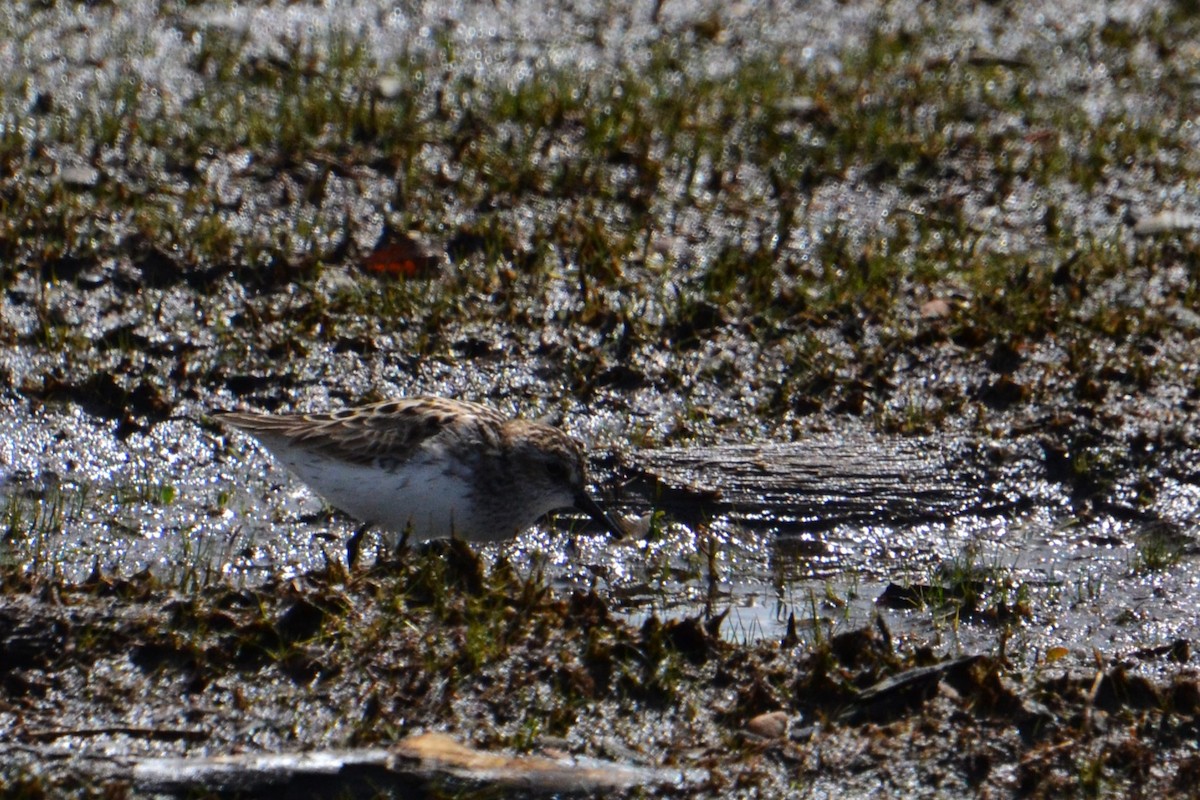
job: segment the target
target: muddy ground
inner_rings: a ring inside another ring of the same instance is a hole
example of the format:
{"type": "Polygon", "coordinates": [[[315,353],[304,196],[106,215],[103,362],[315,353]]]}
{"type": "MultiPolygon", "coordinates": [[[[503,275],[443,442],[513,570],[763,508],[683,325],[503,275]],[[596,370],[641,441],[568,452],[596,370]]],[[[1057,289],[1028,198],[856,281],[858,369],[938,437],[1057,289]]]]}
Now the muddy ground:
{"type": "Polygon", "coordinates": [[[1195,786],[1198,697],[1195,661],[1198,339],[1197,16],[1188,4],[811,3],[795,9],[725,4],[390,4],[17,2],[0,9],[0,449],[6,500],[0,543],[0,783],[6,796],[138,795],[130,765],[140,757],[370,746],[431,729],[507,753],[552,749],[639,765],[695,767],[703,778],[644,791],[693,796],[1187,794],[1195,786]],[[646,542],[612,548],[564,518],[482,554],[413,551],[347,574],[342,541],[353,526],[206,415],[214,409],[316,409],[421,392],[466,397],[526,416],[548,416],[591,445],[598,493],[623,514],[655,512],[646,542]],[[853,487],[829,470],[828,514],[799,512],[793,492],[751,502],[754,457],[774,480],[809,452],[853,451],[853,465],[901,452],[989,503],[952,506],[900,486],[868,516],[829,522],[853,487]],[[742,494],[736,508],[711,501],[732,482],[742,494]]]}

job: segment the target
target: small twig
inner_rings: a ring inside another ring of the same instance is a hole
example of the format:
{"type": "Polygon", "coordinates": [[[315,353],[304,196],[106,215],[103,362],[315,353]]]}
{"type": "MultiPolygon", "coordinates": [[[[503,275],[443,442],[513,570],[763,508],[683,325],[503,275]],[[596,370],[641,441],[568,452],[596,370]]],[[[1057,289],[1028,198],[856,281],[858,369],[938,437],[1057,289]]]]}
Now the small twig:
{"type": "Polygon", "coordinates": [[[1086,703],[1083,710],[1082,731],[1086,733],[1091,732],[1093,725],[1093,719],[1096,707],[1096,702],[1100,688],[1105,677],[1104,671],[1100,668],[1096,673],[1090,689],[1086,698],[1086,703]]]}
{"type": "Polygon", "coordinates": [[[43,759],[70,760],[82,760],[104,762],[112,765],[129,767],[136,763],[136,759],[128,756],[89,752],[85,750],[69,749],[54,749],[50,746],[43,746],[28,744],[11,743],[0,746],[0,763],[5,755],[12,753],[25,753],[37,756],[43,759]]]}
{"type": "Polygon", "coordinates": [[[206,730],[128,726],[103,726],[87,728],[62,728],[27,731],[23,732],[24,737],[32,740],[47,741],[72,736],[89,737],[119,734],[165,741],[201,741],[209,739],[212,733],[206,730]]]}

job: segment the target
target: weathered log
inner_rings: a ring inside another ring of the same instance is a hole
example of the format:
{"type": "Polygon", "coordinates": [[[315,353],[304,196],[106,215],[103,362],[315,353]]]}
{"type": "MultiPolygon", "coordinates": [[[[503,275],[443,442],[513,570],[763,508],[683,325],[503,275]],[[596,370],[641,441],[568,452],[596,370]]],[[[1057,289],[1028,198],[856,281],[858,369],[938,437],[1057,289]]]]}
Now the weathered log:
{"type": "Polygon", "coordinates": [[[409,737],[386,748],[281,754],[251,754],[196,758],[147,759],[134,765],[132,777],[138,791],[171,795],[205,793],[234,794],[242,798],[269,797],[323,798],[332,797],[376,797],[382,793],[399,798],[421,798],[449,790],[491,788],[503,791],[505,796],[570,795],[664,786],[681,788],[703,779],[699,771],[645,767],[587,758],[536,756],[514,756],[478,750],[459,743],[444,734],[430,733],[409,737]]]}
{"type": "MultiPolygon", "coordinates": [[[[970,445],[932,438],[882,438],[865,435],[842,435],[808,439],[804,442],[659,449],[637,452],[636,457],[612,467],[623,487],[618,502],[638,510],[658,509],[687,524],[699,524],[721,516],[746,529],[791,533],[825,530],[843,524],[900,524],[949,519],[962,515],[1002,513],[1029,502],[1015,486],[1000,486],[977,453],[964,452],[970,445]]],[[[1041,466],[1030,458],[1029,474],[1041,475],[1041,466]]]]}

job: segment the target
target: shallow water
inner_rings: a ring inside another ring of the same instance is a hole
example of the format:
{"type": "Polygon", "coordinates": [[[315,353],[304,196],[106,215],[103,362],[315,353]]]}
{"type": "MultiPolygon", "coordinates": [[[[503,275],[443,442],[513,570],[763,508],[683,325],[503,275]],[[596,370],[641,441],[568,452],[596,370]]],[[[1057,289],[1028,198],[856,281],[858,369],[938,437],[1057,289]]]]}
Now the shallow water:
{"type": "MultiPolygon", "coordinates": [[[[782,535],[772,529],[769,510],[761,513],[755,530],[721,517],[694,529],[666,518],[648,540],[612,544],[605,535],[571,534],[571,518],[540,525],[510,543],[484,546],[485,558],[506,558],[524,570],[542,569],[559,592],[594,588],[635,625],[648,618],[725,614],[722,635],[739,642],[784,638],[790,623],[800,639],[816,639],[882,621],[901,645],[929,645],[949,653],[994,652],[1001,648],[1018,661],[1087,665],[1100,653],[1106,658],[1140,663],[1137,653],[1195,637],[1195,608],[1200,607],[1200,581],[1192,523],[1200,499],[1194,486],[1164,487],[1158,516],[1178,523],[1171,531],[1105,516],[1081,523],[1050,501],[1060,494],[1047,482],[1031,480],[1020,488],[1043,503],[1020,513],[955,518],[916,524],[843,524],[810,533],[782,535]],[[978,581],[982,610],[1020,606],[1022,613],[1006,621],[964,613],[961,601],[939,602],[964,580],[978,581]],[[926,602],[908,610],[878,602],[888,587],[925,587],[926,602]]],[[[71,407],[29,414],[12,404],[0,424],[7,503],[3,556],[35,572],[80,581],[95,569],[126,576],[147,569],[180,586],[218,578],[248,585],[321,567],[330,559],[341,560],[354,522],[333,512],[249,439],[188,420],[173,420],[119,443],[110,427],[71,407]]],[[[1161,659],[1149,658],[1146,669],[1166,669],[1161,659]]]]}

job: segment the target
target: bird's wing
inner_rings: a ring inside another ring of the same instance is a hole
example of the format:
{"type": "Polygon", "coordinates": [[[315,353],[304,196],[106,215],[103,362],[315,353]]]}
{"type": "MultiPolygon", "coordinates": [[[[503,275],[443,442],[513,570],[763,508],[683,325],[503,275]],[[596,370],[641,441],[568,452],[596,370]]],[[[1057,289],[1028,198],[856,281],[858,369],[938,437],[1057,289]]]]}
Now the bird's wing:
{"type": "Polygon", "coordinates": [[[492,408],[469,402],[429,397],[416,397],[382,402],[323,414],[298,414],[270,415],[250,413],[224,413],[213,415],[219,420],[254,435],[270,447],[273,443],[312,450],[350,462],[369,464],[381,459],[404,462],[423,444],[440,434],[458,432],[470,427],[497,431],[505,418],[492,408]]]}

